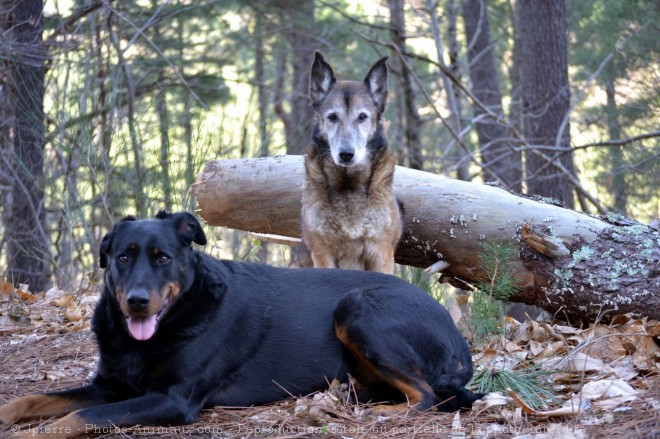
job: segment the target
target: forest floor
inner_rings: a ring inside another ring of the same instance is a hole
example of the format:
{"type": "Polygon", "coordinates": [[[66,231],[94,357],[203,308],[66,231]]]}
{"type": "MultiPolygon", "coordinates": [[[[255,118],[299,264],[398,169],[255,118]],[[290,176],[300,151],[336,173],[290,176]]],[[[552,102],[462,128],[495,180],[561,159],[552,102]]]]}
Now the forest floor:
{"type": "MultiPolygon", "coordinates": [[[[346,385],[305,397],[293,398],[266,406],[237,409],[219,408],[204,410],[194,425],[182,427],[141,427],[108,429],[97,433],[95,437],[114,438],[256,438],[268,437],[289,438],[309,437],[336,438],[562,438],[660,438],[660,349],[656,343],[660,328],[659,323],[619,315],[610,325],[595,325],[582,329],[559,324],[507,321],[507,332],[475,346],[476,368],[507,369],[533,364],[552,373],[545,384],[554,397],[539,411],[524,407],[508,395],[490,394],[475,405],[472,411],[458,414],[409,412],[387,417],[366,414],[364,405],[345,403],[346,385]]],[[[26,394],[80,386],[92,377],[98,356],[89,323],[96,296],[91,288],[72,294],[57,290],[35,295],[0,284],[0,405],[26,394]]],[[[44,421],[19,424],[21,429],[48,424],[44,421]]]]}

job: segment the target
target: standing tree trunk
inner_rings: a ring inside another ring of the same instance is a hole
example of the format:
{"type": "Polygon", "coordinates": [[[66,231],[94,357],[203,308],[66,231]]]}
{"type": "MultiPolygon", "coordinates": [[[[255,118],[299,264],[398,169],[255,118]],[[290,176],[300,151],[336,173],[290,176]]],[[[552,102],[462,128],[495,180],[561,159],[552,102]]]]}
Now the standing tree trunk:
{"type": "Polygon", "coordinates": [[[406,149],[408,153],[409,168],[423,170],[423,160],[420,136],[422,128],[422,124],[415,101],[415,93],[413,89],[413,82],[404,64],[399,58],[399,53],[401,57],[407,52],[406,47],[404,8],[404,0],[388,0],[390,12],[390,33],[393,45],[397,48],[392,61],[395,66],[394,70],[398,72],[397,78],[399,83],[399,89],[403,96],[404,107],[403,109],[405,128],[406,149]]]}
{"type": "MultiPolygon", "coordinates": [[[[266,78],[264,66],[265,50],[264,39],[264,35],[267,31],[267,22],[263,17],[263,13],[258,7],[252,7],[255,14],[254,38],[255,44],[255,69],[254,73],[257,86],[258,99],[259,135],[259,144],[258,153],[259,157],[264,157],[268,156],[268,133],[267,129],[268,117],[268,98],[266,90],[266,78]]],[[[268,242],[263,242],[257,253],[259,262],[264,263],[268,263],[268,242]]]]}
{"type": "Polygon", "coordinates": [[[257,84],[259,121],[259,144],[258,153],[259,157],[264,157],[268,156],[268,133],[267,129],[268,119],[268,98],[266,90],[266,78],[264,66],[265,50],[263,33],[267,32],[266,28],[267,24],[263,17],[263,12],[257,7],[253,8],[255,16],[254,38],[255,44],[255,83],[257,84]]]}
{"type": "MultiPolygon", "coordinates": [[[[522,62],[522,53],[521,55],[522,44],[520,36],[520,27],[518,21],[518,16],[514,5],[510,5],[511,9],[510,13],[512,18],[513,31],[513,41],[512,60],[509,71],[509,75],[511,86],[511,91],[509,109],[509,115],[508,119],[510,125],[517,133],[523,133],[522,114],[522,86],[520,78],[520,66],[522,62]]],[[[523,147],[523,142],[519,139],[511,139],[511,145],[519,149],[523,147]]],[[[519,153],[521,160],[522,162],[522,154],[519,153]]],[[[521,174],[521,179],[524,177],[521,174]]]]}
{"type": "MultiPolygon", "coordinates": [[[[444,89],[447,96],[447,102],[450,115],[448,125],[454,133],[454,136],[458,136],[462,128],[461,118],[462,110],[458,93],[456,93],[452,82],[445,72],[450,70],[446,65],[444,61],[444,44],[443,44],[436,12],[436,3],[432,0],[426,0],[426,8],[429,14],[430,26],[435,45],[438,63],[442,68],[441,77],[444,89]]],[[[455,144],[453,158],[456,162],[456,175],[459,180],[470,181],[469,162],[469,152],[462,149],[463,145],[455,144]]]]}
{"type": "MultiPolygon", "coordinates": [[[[126,88],[126,94],[125,99],[127,111],[126,116],[133,159],[133,166],[135,174],[129,177],[133,180],[134,186],[134,199],[138,216],[145,217],[147,213],[146,176],[143,168],[142,149],[141,141],[139,137],[135,114],[136,95],[135,84],[133,79],[131,67],[124,57],[125,50],[121,46],[123,26],[124,22],[120,19],[115,18],[117,14],[115,10],[110,8],[109,16],[107,22],[108,33],[112,44],[116,52],[117,62],[122,73],[126,88]]],[[[121,107],[118,103],[114,104],[121,107]]],[[[117,95],[116,99],[120,99],[117,95]]]]}
{"type": "Polygon", "coordinates": [[[291,0],[279,0],[274,3],[279,10],[282,24],[285,28],[285,36],[289,44],[293,58],[291,63],[292,69],[290,104],[291,109],[287,112],[282,108],[282,91],[286,57],[282,57],[281,77],[277,87],[276,112],[282,120],[285,127],[288,154],[300,155],[306,153],[312,134],[312,115],[310,108],[308,95],[309,75],[314,52],[316,48],[316,42],[312,36],[315,34],[314,21],[314,0],[297,1],[291,0]]]}
{"type": "MultiPolygon", "coordinates": [[[[173,193],[170,167],[171,159],[170,155],[169,124],[170,119],[167,101],[167,88],[166,69],[163,64],[158,67],[158,83],[160,88],[155,97],[156,101],[156,109],[158,116],[160,136],[160,155],[159,159],[161,167],[161,182],[163,190],[164,204],[166,210],[171,212],[173,203],[173,193]]],[[[160,19],[159,17],[154,24],[154,43],[159,46],[162,44],[161,38],[160,19]]],[[[152,10],[156,11],[159,6],[158,0],[152,0],[152,10]]]]}
{"type": "Polygon", "coordinates": [[[499,120],[494,120],[486,115],[482,107],[478,105],[473,106],[474,115],[477,120],[476,126],[483,165],[484,181],[490,181],[497,180],[507,189],[521,192],[522,172],[522,165],[521,154],[513,151],[507,140],[508,136],[508,130],[504,123],[504,117],[495,54],[490,39],[490,27],[485,0],[462,0],[466,39],[468,46],[469,72],[473,95],[493,113],[497,115],[499,120]]]}
{"type": "Polygon", "coordinates": [[[8,277],[11,282],[29,284],[32,291],[40,291],[49,288],[52,258],[45,215],[43,154],[44,150],[44,115],[43,108],[45,65],[47,50],[42,42],[42,30],[43,4],[41,0],[17,0],[4,3],[9,9],[6,33],[13,37],[15,59],[8,61],[8,80],[15,117],[13,147],[12,152],[7,139],[3,139],[3,167],[12,177],[11,199],[4,213],[5,234],[8,238],[7,249],[8,277]]]}
{"type": "MultiPolygon", "coordinates": [[[[522,85],[522,95],[524,135],[530,147],[537,148],[547,156],[562,163],[564,167],[574,173],[573,157],[570,148],[570,139],[568,123],[560,134],[564,118],[568,117],[570,102],[570,93],[568,79],[568,48],[565,15],[565,0],[519,0],[517,4],[518,22],[520,29],[521,53],[520,78],[522,85]],[[562,147],[561,152],[556,153],[556,147],[562,147]]],[[[566,207],[573,208],[574,202],[571,184],[564,176],[558,175],[548,161],[535,154],[526,154],[527,169],[526,180],[529,194],[536,194],[560,200],[566,207]]]]}
{"type": "MultiPolygon", "coordinates": [[[[606,183],[606,187],[608,187],[608,192],[614,196],[613,208],[621,214],[625,215],[627,207],[627,199],[625,177],[621,169],[625,159],[624,159],[621,145],[610,146],[609,163],[609,177],[606,183]]],[[[607,98],[607,121],[608,133],[611,140],[621,139],[621,131],[617,117],[616,92],[613,75],[608,75],[605,86],[607,98]]]]}

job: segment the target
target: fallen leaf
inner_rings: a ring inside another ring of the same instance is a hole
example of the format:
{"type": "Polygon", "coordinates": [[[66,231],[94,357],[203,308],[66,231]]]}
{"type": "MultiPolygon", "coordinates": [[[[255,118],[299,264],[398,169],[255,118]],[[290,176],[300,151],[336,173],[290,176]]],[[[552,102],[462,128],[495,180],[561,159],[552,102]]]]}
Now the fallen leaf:
{"type": "Polygon", "coordinates": [[[628,384],[621,380],[601,379],[603,380],[591,381],[585,384],[582,388],[581,393],[584,398],[592,399],[598,399],[604,397],[633,396],[638,394],[638,392],[628,384]]]}
{"type": "Polygon", "coordinates": [[[14,290],[13,284],[4,282],[0,284],[0,295],[10,295],[14,290]]]}
{"type": "Polygon", "coordinates": [[[37,297],[34,295],[22,289],[17,289],[16,292],[19,298],[25,301],[36,301],[37,297]]]}
{"type": "Polygon", "coordinates": [[[557,370],[568,372],[588,372],[593,371],[602,372],[609,371],[609,367],[600,359],[593,358],[581,352],[572,353],[560,360],[555,366],[557,370]]]}
{"type": "Polygon", "coordinates": [[[506,405],[511,402],[511,398],[507,397],[501,392],[491,392],[473,404],[474,407],[478,407],[480,411],[494,406],[501,406],[506,405]]]}

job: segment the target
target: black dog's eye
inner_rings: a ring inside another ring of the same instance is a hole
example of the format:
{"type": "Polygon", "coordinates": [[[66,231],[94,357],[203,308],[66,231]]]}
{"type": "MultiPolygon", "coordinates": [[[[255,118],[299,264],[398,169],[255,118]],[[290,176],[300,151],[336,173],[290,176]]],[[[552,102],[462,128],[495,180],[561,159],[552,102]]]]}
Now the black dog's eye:
{"type": "Polygon", "coordinates": [[[332,113],[327,116],[327,117],[330,122],[334,122],[338,121],[338,116],[334,113],[332,113]]]}
{"type": "Polygon", "coordinates": [[[159,255],[157,259],[157,264],[160,265],[165,265],[169,262],[171,258],[165,255],[159,255]]]}
{"type": "Polygon", "coordinates": [[[121,255],[116,258],[119,263],[122,264],[127,264],[129,261],[129,257],[126,255],[121,255]]]}
{"type": "Polygon", "coordinates": [[[365,113],[360,113],[358,117],[359,122],[360,121],[363,121],[367,119],[368,117],[369,116],[365,113]]]}

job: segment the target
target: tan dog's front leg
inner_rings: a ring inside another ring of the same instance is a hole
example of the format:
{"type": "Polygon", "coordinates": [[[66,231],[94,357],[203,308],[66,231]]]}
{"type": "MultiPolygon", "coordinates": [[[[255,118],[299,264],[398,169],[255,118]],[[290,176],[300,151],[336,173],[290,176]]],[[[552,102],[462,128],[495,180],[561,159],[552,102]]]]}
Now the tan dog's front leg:
{"type": "Polygon", "coordinates": [[[394,247],[390,244],[381,242],[369,247],[367,251],[367,257],[365,263],[365,269],[369,271],[375,271],[387,274],[394,274],[394,247]]]}
{"type": "Polygon", "coordinates": [[[316,233],[309,233],[304,236],[305,244],[310,250],[313,263],[315,268],[337,268],[335,255],[333,254],[330,246],[316,233]]]}

